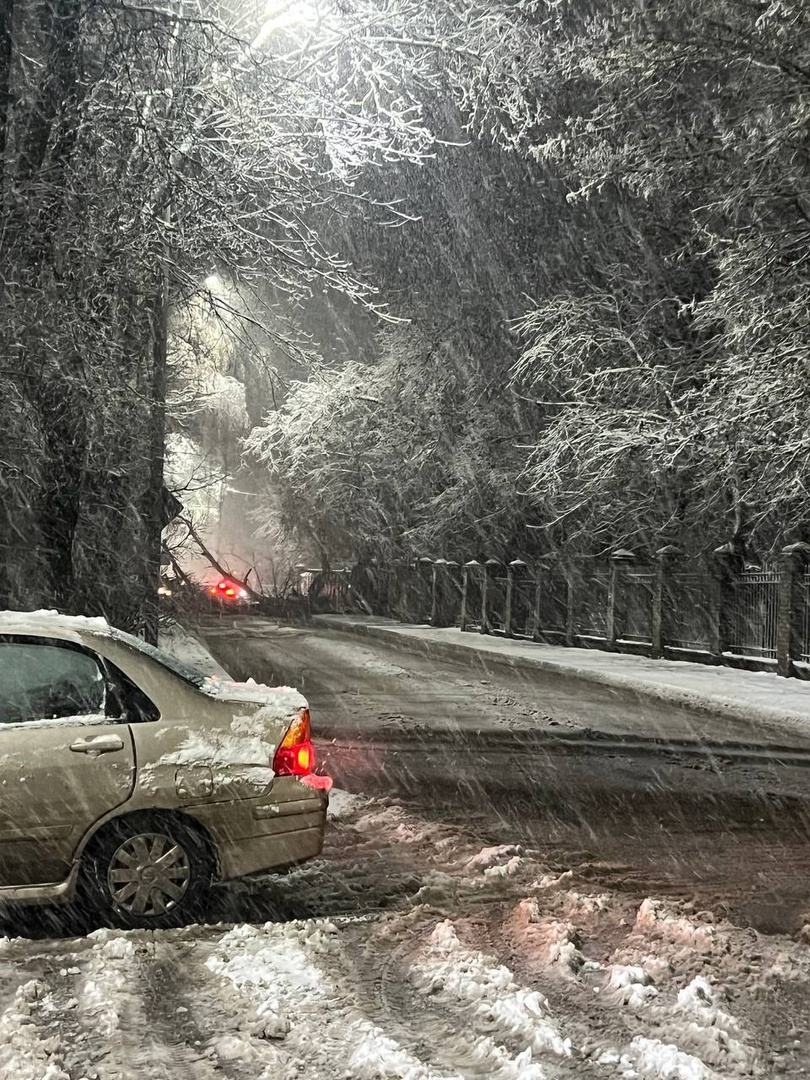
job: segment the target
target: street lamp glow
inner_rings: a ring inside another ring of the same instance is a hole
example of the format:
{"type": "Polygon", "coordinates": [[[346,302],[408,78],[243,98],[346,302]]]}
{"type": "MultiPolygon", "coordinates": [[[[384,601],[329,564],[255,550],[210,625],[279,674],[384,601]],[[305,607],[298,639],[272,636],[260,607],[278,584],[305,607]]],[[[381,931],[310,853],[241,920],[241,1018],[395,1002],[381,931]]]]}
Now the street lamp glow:
{"type": "Polygon", "coordinates": [[[262,46],[274,32],[286,29],[304,27],[313,27],[318,24],[320,17],[317,4],[307,0],[288,0],[280,3],[276,0],[269,0],[265,10],[265,20],[252,44],[254,49],[262,46]]]}

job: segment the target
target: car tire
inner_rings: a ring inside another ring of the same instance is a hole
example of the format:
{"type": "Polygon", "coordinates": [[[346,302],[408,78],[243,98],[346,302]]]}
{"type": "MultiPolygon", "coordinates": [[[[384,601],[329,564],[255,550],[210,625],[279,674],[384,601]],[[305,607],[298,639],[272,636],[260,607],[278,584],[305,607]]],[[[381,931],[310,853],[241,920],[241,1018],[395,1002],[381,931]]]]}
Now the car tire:
{"type": "Polygon", "coordinates": [[[185,925],[198,919],[213,880],[214,862],[206,837],[195,827],[176,815],[146,813],[131,815],[108,823],[93,840],[82,861],[82,898],[106,924],[123,929],[164,929],[185,925]]]}

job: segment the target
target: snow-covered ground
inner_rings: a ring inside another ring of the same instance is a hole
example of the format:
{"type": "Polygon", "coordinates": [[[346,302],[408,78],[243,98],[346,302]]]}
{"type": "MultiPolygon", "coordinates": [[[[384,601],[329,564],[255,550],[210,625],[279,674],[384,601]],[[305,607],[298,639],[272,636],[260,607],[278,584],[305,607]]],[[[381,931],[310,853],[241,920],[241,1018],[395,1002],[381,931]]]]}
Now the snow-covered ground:
{"type": "MultiPolygon", "coordinates": [[[[732,1077],[805,1077],[810,1070],[810,914],[793,937],[763,934],[730,920],[726,896],[684,879],[613,864],[604,853],[578,853],[551,837],[541,852],[520,843],[505,820],[494,835],[490,820],[422,816],[401,801],[333,790],[325,856],[282,875],[232,883],[214,892],[204,925],[163,932],[97,930],[84,937],[45,937],[38,913],[5,922],[0,944],[0,1080],[519,1080],[583,1077],[649,1080],[719,1080],[732,1077]]],[[[162,644],[210,674],[214,663],[198,641],[178,629],[162,644]]],[[[776,865],[750,866],[750,894],[765,890],[776,865]]]]}
{"type": "Polygon", "coordinates": [[[156,933],[100,930],[82,938],[38,942],[17,936],[0,940],[0,1076],[9,1080],[334,1080],[473,1080],[534,1080],[578,1076],[680,1080],[803,1075],[810,1060],[810,957],[801,941],[759,935],[687,903],[595,888],[572,871],[549,865],[518,844],[484,846],[474,834],[420,818],[394,802],[335,792],[327,858],[279,878],[232,886],[220,899],[222,913],[274,893],[277,910],[288,916],[320,895],[323,910],[337,911],[336,895],[355,888],[353,911],[285,921],[246,920],[156,933]]]}

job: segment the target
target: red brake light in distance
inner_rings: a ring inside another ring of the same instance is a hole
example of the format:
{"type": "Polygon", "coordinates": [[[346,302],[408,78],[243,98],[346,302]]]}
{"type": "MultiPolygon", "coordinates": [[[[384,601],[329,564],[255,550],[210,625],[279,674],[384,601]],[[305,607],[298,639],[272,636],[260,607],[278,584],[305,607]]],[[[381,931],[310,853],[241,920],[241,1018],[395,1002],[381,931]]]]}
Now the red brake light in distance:
{"type": "Polygon", "coordinates": [[[315,753],[311,738],[310,714],[308,709],[303,709],[289,727],[274,756],[272,767],[277,776],[306,776],[313,771],[315,763],[315,753]]]}

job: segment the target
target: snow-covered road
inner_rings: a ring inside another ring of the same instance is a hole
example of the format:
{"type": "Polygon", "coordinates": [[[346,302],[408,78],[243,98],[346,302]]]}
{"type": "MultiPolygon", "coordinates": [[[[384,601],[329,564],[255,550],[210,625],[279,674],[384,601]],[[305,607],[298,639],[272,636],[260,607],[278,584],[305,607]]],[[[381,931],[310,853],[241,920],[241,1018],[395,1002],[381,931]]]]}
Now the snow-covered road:
{"type": "MultiPolygon", "coordinates": [[[[745,735],[723,719],[642,701],[599,686],[585,694],[582,687],[535,685],[526,673],[503,668],[478,670],[437,657],[418,655],[381,642],[324,629],[277,626],[266,619],[248,617],[208,623],[202,631],[220,662],[238,675],[297,682],[309,697],[320,758],[341,788],[403,798],[413,811],[462,829],[475,824],[484,844],[519,843],[540,851],[543,859],[574,869],[597,886],[690,900],[763,931],[797,933],[807,909],[810,873],[810,770],[780,751],[767,760],[734,756],[724,741],[745,735]],[[643,749],[637,741],[653,737],[670,742],[643,749]],[[702,740],[687,753],[682,742],[690,733],[702,740]]],[[[396,893],[397,876],[387,884],[396,893]]]]}
{"type": "Polygon", "coordinates": [[[602,888],[518,845],[482,846],[474,828],[463,830],[421,818],[399,803],[336,792],[326,858],[282,877],[224,888],[208,916],[240,920],[154,933],[98,930],[85,937],[0,940],[0,1076],[13,1080],[327,1080],[444,1080],[466,1078],[521,1080],[576,1076],[709,1080],[719,1076],[801,1076],[810,1059],[810,956],[802,942],[742,929],[695,905],[602,888]],[[347,914],[304,918],[319,896],[325,909],[347,914]]]}
{"type": "MultiPolygon", "coordinates": [[[[273,668],[291,660],[302,666],[315,717],[338,728],[335,741],[319,747],[331,771],[354,792],[333,791],[324,857],[285,873],[215,889],[201,926],[156,933],[95,930],[77,913],[30,909],[4,921],[0,941],[0,1080],[538,1080],[573,1077],[661,1080],[804,1077],[810,1072],[810,843],[805,806],[807,766],[703,754],[633,752],[590,735],[566,748],[530,742],[533,728],[571,728],[577,718],[533,698],[531,687],[507,683],[360,643],[281,632],[273,639],[258,622],[255,634],[232,638],[220,627],[223,663],[241,654],[259,676],[265,651],[273,668]],[[434,718],[445,721],[445,736],[437,739],[434,718]]],[[[603,701],[571,704],[598,717],[603,701]]]]}

